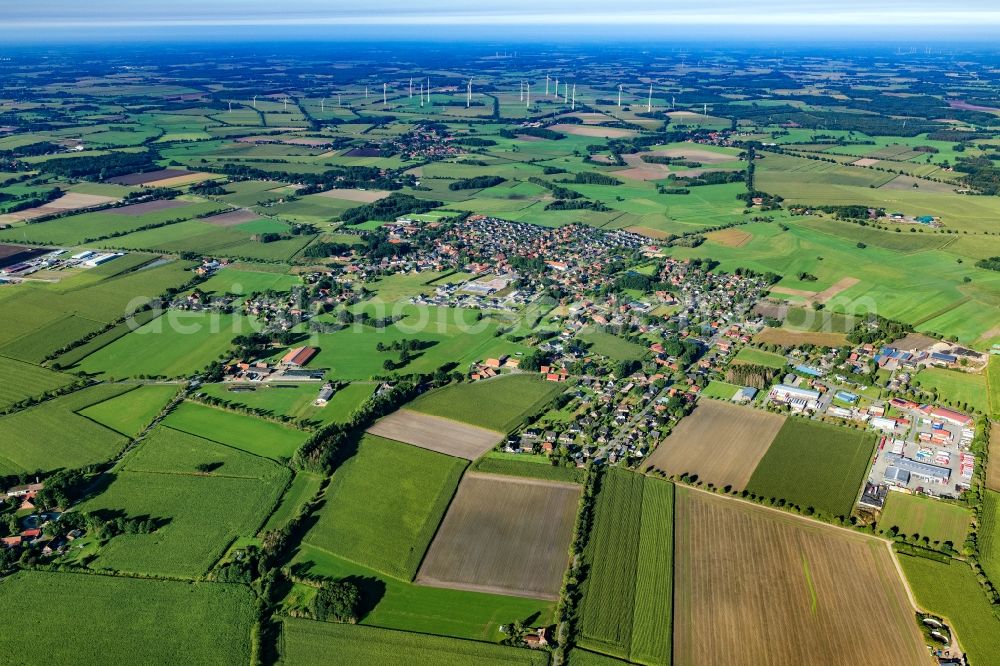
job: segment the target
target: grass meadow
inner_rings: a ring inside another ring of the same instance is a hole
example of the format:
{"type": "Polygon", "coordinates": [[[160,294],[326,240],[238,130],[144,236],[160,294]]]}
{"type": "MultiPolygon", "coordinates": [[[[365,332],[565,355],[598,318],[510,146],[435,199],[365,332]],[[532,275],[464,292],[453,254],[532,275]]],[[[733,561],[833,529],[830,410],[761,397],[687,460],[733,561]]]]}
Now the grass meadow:
{"type": "Polygon", "coordinates": [[[255,620],[255,603],[250,589],[238,585],[202,584],[81,574],[68,572],[22,571],[0,581],[0,593],[6,598],[19,600],[18,621],[22,630],[4,633],[4,648],[6,656],[43,654],[54,663],[105,665],[111,660],[123,663],[175,663],[222,664],[249,663],[251,656],[251,629],[255,620]]]}
{"type": "Polygon", "coordinates": [[[94,570],[187,578],[199,578],[205,574],[236,538],[254,536],[273,509],[289,480],[288,470],[268,460],[159,425],[111,474],[107,489],[81,506],[80,510],[132,517],[148,516],[162,525],[151,534],[119,535],[101,546],[95,559],[87,565],[94,570]],[[204,465],[212,471],[201,472],[198,465],[204,465]]]}
{"type": "Polygon", "coordinates": [[[118,432],[131,437],[137,436],[157,415],[178,392],[180,387],[174,384],[145,384],[119,396],[114,397],[86,408],[80,414],[118,432]]]}
{"type": "Polygon", "coordinates": [[[746,487],[749,492],[767,498],[778,498],[805,508],[809,507],[832,516],[849,516],[856,501],[875,446],[875,438],[873,434],[815,422],[799,418],[788,418],[760,461],[746,487]]]}
{"type": "Polygon", "coordinates": [[[317,522],[304,537],[306,543],[367,567],[405,581],[412,580],[466,466],[467,461],[366,434],[360,442],[356,453],[335,472],[325,494],[325,501],[317,522]]]}
{"type": "Polygon", "coordinates": [[[256,455],[277,460],[290,458],[297,448],[309,437],[310,433],[274,422],[212,406],[188,401],[179,404],[162,422],[171,428],[217,442],[256,455]]]}
{"type": "Polygon", "coordinates": [[[547,382],[537,375],[522,374],[468,384],[454,384],[420,396],[407,407],[412,410],[455,420],[500,432],[507,432],[519,425],[526,416],[536,413],[565,389],[565,385],[554,382],[547,382]]]}
{"type": "Polygon", "coordinates": [[[887,530],[896,527],[902,535],[925,537],[932,543],[949,543],[956,549],[961,547],[965,540],[971,524],[972,518],[971,512],[965,507],[926,497],[898,492],[890,492],[887,498],[878,523],[880,529],[887,530]]]}

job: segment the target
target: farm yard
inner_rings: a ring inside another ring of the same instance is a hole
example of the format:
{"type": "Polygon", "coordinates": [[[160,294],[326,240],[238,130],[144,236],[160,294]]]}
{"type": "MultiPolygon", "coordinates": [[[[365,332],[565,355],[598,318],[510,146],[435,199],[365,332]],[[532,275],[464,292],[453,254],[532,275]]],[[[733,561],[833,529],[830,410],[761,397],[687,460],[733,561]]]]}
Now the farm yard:
{"type": "Polygon", "coordinates": [[[447,455],[473,460],[484,454],[502,439],[503,433],[463,423],[447,418],[420,413],[409,409],[402,409],[384,417],[368,428],[367,432],[385,438],[402,442],[447,455]]]}
{"type": "Polygon", "coordinates": [[[567,562],[567,555],[580,493],[579,485],[469,473],[464,477],[420,568],[415,582],[421,584],[557,600],[567,562]],[[538,519],[539,511],[545,515],[545,519],[538,519]]]}
{"type": "Polygon", "coordinates": [[[679,487],[676,492],[675,559],[674,664],[809,663],[820,653],[827,664],[926,664],[927,654],[913,618],[913,611],[887,544],[875,538],[698,490],[679,487]],[[857,622],[857,608],[866,608],[875,622],[857,622]],[[840,639],[849,633],[850,641],[840,639]]]}
{"type": "Polygon", "coordinates": [[[745,488],[771,444],[785,423],[785,417],[750,408],[727,404],[713,400],[706,400],[699,403],[692,415],[682,420],[676,429],[660,443],[646,461],[646,470],[659,470],[669,476],[687,474],[720,488],[728,486],[739,491],[745,488]]]}

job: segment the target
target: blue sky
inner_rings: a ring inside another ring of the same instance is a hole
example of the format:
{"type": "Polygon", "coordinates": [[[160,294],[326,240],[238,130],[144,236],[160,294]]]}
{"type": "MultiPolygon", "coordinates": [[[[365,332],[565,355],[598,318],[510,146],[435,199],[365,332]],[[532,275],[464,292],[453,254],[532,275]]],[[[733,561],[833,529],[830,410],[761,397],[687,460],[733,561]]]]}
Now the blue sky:
{"type": "Polygon", "coordinates": [[[416,29],[443,36],[458,27],[465,38],[482,33],[492,36],[545,34],[546,29],[613,39],[639,35],[643,37],[692,37],[726,34],[776,39],[824,35],[831,38],[954,39],[967,35],[981,39],[1000,36],[1000,2],[996,0],[836,0],[658,0],[507,0],[486,4],[468,0],[372,0],[357,2],[309,0],[277,2],[273,0],[17,0],[3,3],[0,36],[37,41],[68,35],[95,38],[105,35],[169,34],[179,38],[229,31],[231,35],[274,33],[349,34],[355,37],[392,36],[416,29]]]}

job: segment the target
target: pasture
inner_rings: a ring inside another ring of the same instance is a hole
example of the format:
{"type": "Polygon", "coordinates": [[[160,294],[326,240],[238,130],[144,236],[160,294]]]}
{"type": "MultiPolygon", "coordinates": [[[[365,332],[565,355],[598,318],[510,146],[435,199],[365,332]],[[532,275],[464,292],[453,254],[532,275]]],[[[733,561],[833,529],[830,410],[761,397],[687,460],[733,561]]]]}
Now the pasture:
{"type": "Polygon", "coordinates": [[[990,409],[990,396],[985,375],[940,368],[924,368],[914,376],[913,383],[922,389],[934,391],[940,400],[983,413],[988,413],[990,409]]]}
{"type": "Polygon", "coordinates": [[[538,412],[565,389],[565,384],[544,381],[540,376],[531,374],[520,374],[467,384],[463,383],[450,385],[423,395],[409,404],[408,409],[427,414],[438,416],[505,433],[515,428],[528,416],[538,412]]]}
{"type": "Polygon", "coordinates": [[[204,584],[43,571],[23,571],[0,581],[0,592],[6,599],[20,599],[18,615],[23,631],[6,632],[3,641],[6,656],[44,654],[54,662],[97,666],[113,661],[124,663],[176,663],[223,664],[248,663],[251,658],[251,630],[255,620],[254,596],[245,586],[204,584]]]}
{"type": "Polygon", "coordinates": [[[659,443],[647,460],[646,470],[657,469],[669,475],[695,474],[700,480],[720,488],[728,486],[737,490],[745,488],[756,468],[785,422],[785,417],[760,410],[713,401],[700,401],[693,413],[681,420],[668,437],[659,443]]]}
{"type": "Polygon", "coordinates": [[[564,572],[581,490],[579,485],[491,475],[471,472],[465,475],[422,564],[416,579],[418,584],[557,600],[564,572]],[[537,519],[539,512],[544,512],[545,520],[537,519]]]}
{"type": "Polygon", "coordinates": [[[462,666],[472,663],[484,666],[543,666],[548,663],[548,653],[471,641],[398,631],[387,629],[320,622],[293,618],[282,618],[279,643],[280,663],[290,666],[321,666],[329,663],[329,655],[336,655],[336,663],[345,666],[368,666],[376,663],[382,666],[410,666],[415,663],[431,663],[441,666],[462,666]]]}
{"type": "Polygon", "coordinates": [[[801,418],[788,418],[774,439],[747,483],[746,490],[761,497],[782,499],[805,508],[811,507],[830,516],[849,516],[860,492],[862,480],[867,472],[876,441],[874,434],[821,423],[801,418]]]}
{"type": "Polygon", "coordinates": [[[325,494],[325,501],[316,523],[305,536],[304,542],[348,560],[405,581],[412,580],[453,494],[467,462],[459,459],[366,434],[354,454],[336,470],[325,494]]]}
{"type": "Polygon", "coordinates": [[[733,363],[758,365],[778,369],[784,368],[788,365],[788,361],[781,355],[756,349],[749,347],[742,347],[733,359],[733,363]]]}
{"type": "Polygon", "coordinates": [[[0,386],[0,411],[25,399],[39,397],[48,392],[56,390],[72,384],[74,379],[70,376],[28,363],[0,356],[0,374],[5,380],[0,386]]]}
{"type": "Polygon", "coordinates": [[[127,444],[127,438],[75,412],[127,391],[132,387],[117,385],[98,385],[47,401],[27,409],[0,418],[0,475],[16,474],[86,466],[111,459],[127,444]]]}
{"type": "Polygon", "coordinates": [[[380,419],[367,430],[371,434],[448,455],[473,460],[484,454],[503,438],[504,433],[474,426],[442,417],[429,415],[406,409],[401,409],[380,419]]]}
{"type": "Polygon", "coordinates": [[[256,455],[277,460],[289,459],[298,447],[309,437],[309,433],[274,422],[220,408],[189,401],[185,401],[172,410],[162,422],[171,428],[217,442],[256,455]]]}
{"type": "Polygon", "coordinates": [[[79,413],[94,421],[123,434],[132,437],[138,436],[144,428],[148,426],[180,389],[179,385],[165,384],[144,384],[128,392],[83,409],[79,413]]]}
{"type": "MultiPolygon", "coordinates": [[[[500,624],[520,620],[531,623],[547,624],[553,621],[554,603],[542,600],[418,585],[396,579],[336,556],[326,551],[303,544],[294,556],[292,570],[330,578],[350,578],[360,583],[363,603],[368,612],[360,619],[360,624],[482,641],[497,642],[505,636],[499,630],[500,624]]],[[[296,607],[308,598],[310,589],[295,589],[284,603],[286,607],[296,607]]]]}
{"type": "Polygon", "coordinates": [[[239,391],[232,391],[233,384],[225,383],[204,385],[199,389],[206,394],[234,405],[240,405],[263,411],[271,416],[285,416],[316,425],[347,422],[358,407],[374,392],[376,385],[372,383],[352,383],[338,390],[325,406],[319,407],[314,404],[321,386],[316,382],[305,382],[301,384],[270,382],[265,384],[255,384],[248,387],[243,385],[239,391]]]}
{"type": "Polygon", "coordinates": [[[589,345],[592,352],[605,356],[613,360],[640,360],[649,354],[647,349],[642,346],[601,330],[594,330],[583,332],[578,336],[580,340],[589,345]]]}
{"type": "Polygon", "coordinates": [[[671,661],[671,633],[674,591],[673,538],[674,484],[632,473],[619,468],[610,468],[603,475],[594,509],[592,529],[584,552],[588,572],[583,584],[577,645],[589,650],[652,666],[669,665],[671,661]]]}
{"type": "Polygon", "coordinates": [[[207,572],[236,538],[253,536],[263,524],[289,481],[289,471],[272,462],[201,438],[159,425],[108,477],[109,484],[106,490],[82,504],[79,510],[131,517],[147,516],[160,525],[152,534],[120,534],[101,546],[96,557],[87,565],[96,571],[122,572],[186,578],[199,578],[207,572]]]}
{"type": "Polygon", "coordinates": [[[933,544],[949,543],[954,548],[960,548],[965,540],[971,524],[972,513],[965,507],[927,497],[899,492],[889,492],[878,523],[879,528],[884,531],[896,528],[900,534],[912,537],[926,537],[933,544]]]}
{"type": "Polygon", "coordinates": [[[237,335],[250,333],[253,329],[250,320],[238,315],[170,310],[164,315],[147,323],[130,333],[97,350],[77,364],[77,368],[92,375],[105,378],[124,378],[144,376],[171,377],[183,377],[201,370],[214,360],[218,359],[229,349],[231,340],[237,335]]]}
{"type": "Polygon", "coordinates": [[[738,386],[717,380],[712,380],[700,393],[701,396],[728,401],[732,399],[740,388],[738,386]]]}
{"type": "Polygon", "coordinates": [[[966,652],[970,664],[989,666],[1000,663],[1000,621],[977,580],[975,572],[964,561],[952,560],[946,563],[900,553],[897,557],[919,606],[927,611],[946,618],[962,648],[966,652]]]}
{"type": "Polygon", "coordinates": [[[886,542],[749,503],[685,487],[676,488],[675,541],[674,665],[711,664],[813,663],[820,653],[824,664],[849,666],[861,663],[926,665],[927,655],[902,581],[899,577],[886,542]],[[878,622],[858,622],[858,608],[865,608],[878,622]]]}

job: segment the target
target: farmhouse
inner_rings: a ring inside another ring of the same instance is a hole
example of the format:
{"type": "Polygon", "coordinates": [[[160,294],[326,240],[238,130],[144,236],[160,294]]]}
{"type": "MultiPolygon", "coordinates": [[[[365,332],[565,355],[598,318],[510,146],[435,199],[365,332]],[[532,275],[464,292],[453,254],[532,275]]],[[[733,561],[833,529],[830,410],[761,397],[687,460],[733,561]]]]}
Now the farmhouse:
{"type": "Polygon", "coordinates": [[[302,367],[318,353],[318,349],[311,347],[298,347],[291,350],[284,355],[281,360],[281,364],[288,367],[302,367]]]}

